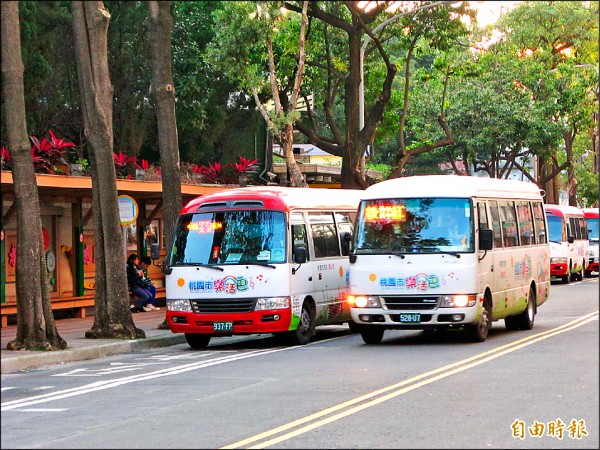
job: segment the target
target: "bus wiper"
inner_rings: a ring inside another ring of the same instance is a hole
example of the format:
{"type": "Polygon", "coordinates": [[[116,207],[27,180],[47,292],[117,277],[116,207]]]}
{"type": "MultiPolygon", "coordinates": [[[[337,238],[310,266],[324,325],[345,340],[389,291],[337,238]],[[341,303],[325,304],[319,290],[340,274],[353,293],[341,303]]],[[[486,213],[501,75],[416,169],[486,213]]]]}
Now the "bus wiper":
{"type": "Polygon", "coordinates": [[[550,242],[559,244],[563,243],[560,241],[550,240],[550,242]]]}
{"type": "Polygon", "coordinates": [[[433,252],[429,252],[432,254],[440,253],[443,254],[447,254],[453,256],[457,257],[455,258],[459,258],[462,256],[457,252],[442,250],[441,250],[436,247],[421,247],[421,249],[437,250],[433,252]]]}
{"type": "Polygon", "coordinates": [[[461,258],[461,255],[457,252],[448,251],[440,250],[439,253],[446,254],[453,256],[455,256],[457,258],[461,258]]]}
{"type": "Polygon", "coordinates": [[[186,263],[182,263],[169,266],[172,267],[190,266],[199,267],[204,267],[216,270],[223,271],[225,270],[221,267],[214,265],[205,263],[195,262],[184,262],[186,263]]]}
{"type": "Polygon", "coordinates": [[[378,254],[387,255],[391,255],[398,256],[402,259],[406,258],[405,257],[405,252],[400,252],[386,251],[382,251],[382,252],[378,254]]]}
{"type": "Polygon", "coordinates": [[[241,262],[238,264],[245,265],[255,265],[269,267],[275,269],[276,267],[277,266],[268,263],[260,262],[241,262]]]}

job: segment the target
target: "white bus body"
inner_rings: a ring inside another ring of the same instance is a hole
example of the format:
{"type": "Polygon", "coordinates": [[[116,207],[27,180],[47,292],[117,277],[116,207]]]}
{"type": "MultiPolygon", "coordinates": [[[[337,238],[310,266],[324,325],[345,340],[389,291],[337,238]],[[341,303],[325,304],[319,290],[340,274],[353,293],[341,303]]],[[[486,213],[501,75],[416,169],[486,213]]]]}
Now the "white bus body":
{"type": "Polygon", "coordinates": [[[361,191],[336,189],[267,187],[256,186],[226,190],[192,200],[182,210],[176,228],[173,247],[167,256],[166,283],[167,321],[173,333],[185,333],[188,344],[194,348],[205,348],[213,336],[271,333],[285,335],[294,344],[306,344],[314,334],[316,326],[351,322],[347,300],[349,238],[344,237],[346,233],[351,234],[361,191]]]}
{"type": "Polygon", "coordinates": [[[503,318],[508,329],[531,329],[537,309],[549,297],[550,281],[549,248],[546,223],[540,191],[535,184],[518,181],[447,175],[429,175],[393,179],[375,184],[364,191],[358,212],[350,258],[350,296],[351,314],[367,344],[380,343],[385,329],[409,329],[442,330],[453,328],[466,328],[472,340],[480,342],[486,339],[492,322],[503,318]]]}

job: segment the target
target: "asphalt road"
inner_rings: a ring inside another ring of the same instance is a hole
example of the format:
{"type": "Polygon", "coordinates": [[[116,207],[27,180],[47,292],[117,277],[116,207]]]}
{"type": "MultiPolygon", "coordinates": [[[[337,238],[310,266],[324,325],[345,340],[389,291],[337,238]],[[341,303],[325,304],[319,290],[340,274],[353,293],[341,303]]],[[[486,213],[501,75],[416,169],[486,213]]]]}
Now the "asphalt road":
{"type": "Polygon", "coordinates": [[[381,345],[369,346],[345,327],[322,327],[315,342],[305,346],[287,347],[272,336],[250,336],[213,339],[206,351],[194,351],[185,344],[10,374],[2,375],[1,448],[431,448],[599,448],[599,372],[598,277],[566,285],[552,284],[550,299],[539,310],[531,331],[507,331],[502,321],[495,323],[486,342],[471,344],[461,332],[431,334],[418,331],[387,331],[381,345]]]}

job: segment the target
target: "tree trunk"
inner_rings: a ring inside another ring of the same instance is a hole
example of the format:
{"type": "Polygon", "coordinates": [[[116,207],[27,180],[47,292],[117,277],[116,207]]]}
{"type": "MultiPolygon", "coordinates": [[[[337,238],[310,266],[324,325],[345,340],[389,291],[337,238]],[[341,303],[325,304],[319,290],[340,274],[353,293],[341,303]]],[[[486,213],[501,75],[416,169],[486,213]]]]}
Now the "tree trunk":
{"type": "Polygon", "coordinates": [[[95,301],[96,313],[92,329],[86,332],[86,338],[113,338],[128,339],[145,337],[144,331],[135,327],[130,310],[125,265],[126,258],[124,254],[116,185],[116,175],[113,158],[112,105],[112,95],[113,91],[109,76],[107,56],[107,32],[110,15],[101,1],[72,1],[72,8],[76,59],[84,123],[84,133],[90,144],[90,163],[92,179],[92,204],[94,213],[96,270],[95,277],[95,301]]]}
{"type": "Polygon", "coordinates": [[[18,1],[1,2],[1,49],[2,89],[4,95],[7,139],[8,150],[12,160],[17,212],[17,253],[16,276],[17,310],[17,330],[16,339],[8,343],[7,350],[61,350],[66,348],[67,344],[58,333],[54,319],[45,274],[45,260],[40,207],[33,162],[30,151],[26,122],[23,76],[24,69],[21,54],[19,11],[18,1]]]}
{"type": "MultiPolygon", "coordinates": [[[[172,247],[175,225],[182,207],[179,148],[175,109],[175,91],[172,78],[171,49],[172,21],[171,9],[173,2],[169,1],[149,1],[150,35],[152,50],[152,93],[156,102],[156,106],[159,146],[162,175],[162,186],[163,194],[165,247],[168,252],[172,247]]],[[[163,329],[169,328],[166,319],[157,327],[163,329]]]]}
{"type": "Polygon", "coordinates": [[[171,9],[174,2],[168,1],[149,1],[150,33],[153,60],[152,65],[152,90],[156,103],[156,108],[160,157],[162,173],[162,180],[164,215],[165,249],[171,249],[175,225],[182,207],[179,148],[175,109],[175,91],[172,77],[171,60],[171,38],[172,22],[171,9]]]}

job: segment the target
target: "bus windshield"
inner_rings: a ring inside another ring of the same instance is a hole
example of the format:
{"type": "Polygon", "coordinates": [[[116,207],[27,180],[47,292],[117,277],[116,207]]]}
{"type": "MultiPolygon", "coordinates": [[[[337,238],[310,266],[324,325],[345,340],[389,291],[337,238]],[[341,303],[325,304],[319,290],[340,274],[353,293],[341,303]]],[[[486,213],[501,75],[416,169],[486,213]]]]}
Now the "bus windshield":
{"type": "Polygon", "coordinates": [[[418,198],[400,199],[387,199],[365,200],[360,205],[356,230],[354,252],[358,254],[415,253],[474,252],[473,225],[471,204],[468,198],[418,198]]]}
{"type": "Polygon", "coordinates": [[[587,218],[588,233],[589,239],[590,241],[594,241],[597,243],[599,240],[599,219],[597,218],[587,218]]]}
{"type": "Polygon", "coordinates": [[[229,265],[249,263],[263,264],[276,263],[282,263],[286,261],[286,232],[284,213],[271,211],[247,211],[238,210],[236,211],[195,213],[182,216],[178,222],[171,255],[169,265],[173,266],[191,264],[222,264],[229,265]]]}
{"type": "Polygon", "coordinates": [[[554,216],[547,216],[549,238],[551,242],[564,242],[567,240],[564,231],[564,221],[562,217],[554,216]]]}

